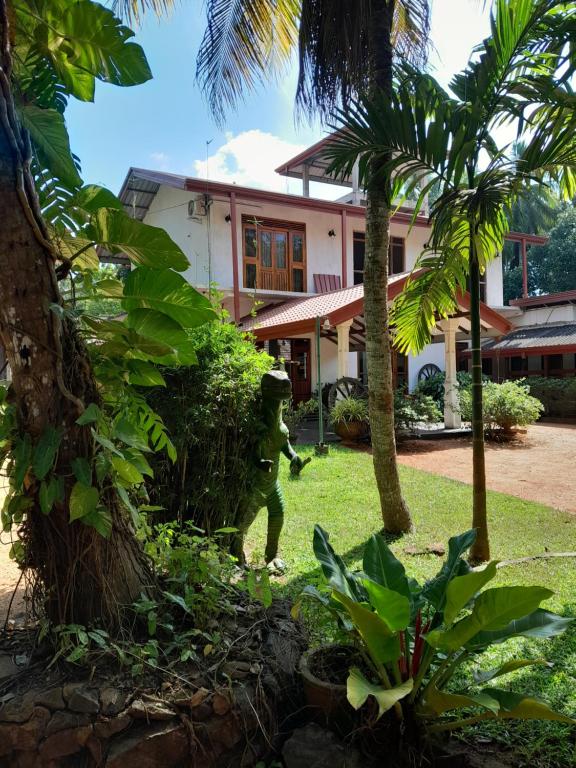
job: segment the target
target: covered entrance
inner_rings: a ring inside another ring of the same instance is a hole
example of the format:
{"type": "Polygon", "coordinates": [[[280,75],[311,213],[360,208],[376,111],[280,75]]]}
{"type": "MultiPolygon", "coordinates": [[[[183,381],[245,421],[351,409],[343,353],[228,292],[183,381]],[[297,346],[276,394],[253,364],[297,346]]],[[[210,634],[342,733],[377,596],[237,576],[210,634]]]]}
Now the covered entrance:
{"type": "Polygon", "coordinates": [[[282,361],[291,380],[293,399],[296,404],[309,400],[312,394],[311,373],[311,343],[309,338],[294,338],[292,339],[269,339],[260,344],[274,359],[282,361]]]}

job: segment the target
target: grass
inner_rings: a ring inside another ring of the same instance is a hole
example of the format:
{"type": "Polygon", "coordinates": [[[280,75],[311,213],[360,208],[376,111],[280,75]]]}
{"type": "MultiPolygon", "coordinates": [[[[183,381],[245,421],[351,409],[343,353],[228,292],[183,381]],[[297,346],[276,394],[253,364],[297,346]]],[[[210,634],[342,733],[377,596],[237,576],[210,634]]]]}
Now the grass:
{"type": "MultiPolygon", "coordinates": [[[[282,479],[287,508],[281,542],[281,555],[288,564],[289,572],[276,589],[293,599],[306,583],[318,583],[321,578],[311,547],[313,527],[317,522],[330,533],[331,544],[351,568],[359,567],[364,544],[371,534],[380,530],[382,526],[370,454],[332,446],[329,457],[313,459],[298,479],[291,479],[285,462],[282,479]]],[[[415,526],[415,531],[390,545],[410,574],[422,582],[438,571],[442,559],[434,555],[408,556],[403,551],[409,544],[420,548],[438,542],[446,544],[449,537],[470,528],[471,508],[471,486],[407,467],[400,467],[403,489],[415,526]]],[[[545,506],[495,492],[488,492],[488,510],[493,559],[506,560],[549,551],[570,551],[576,548],[576,517],[545,506]]],[[[576,716],[576,629],[553,641],[512,640],[483,655],[477,662],[483,668],[490,668],[502,658],[508,659],[516,656],[545,657],[555,666],[527,668],[502,679],[513,689],[540,696],[565,713],[576,716]]],[[[537,768],[557,768],[576,765],[576,728],[553,722],[484,723],[464,735],[490,737],[511,747],[537,768]]],[[[545,585],[556,591],[546,607],[566,615],[576,615],[576,560],[555,558],[506,567],[498,571],[497,584],[545,585]]],[[[247,545],[255,554],[264,553],[266,514],[262,511],[250,532],[247,545]]],[[[312,641],[332,639],[334,628],[315,613],[308,614],[312,641]]],[[[297,449],[303,457],[314,454],[310,446],[297,449]]]]}

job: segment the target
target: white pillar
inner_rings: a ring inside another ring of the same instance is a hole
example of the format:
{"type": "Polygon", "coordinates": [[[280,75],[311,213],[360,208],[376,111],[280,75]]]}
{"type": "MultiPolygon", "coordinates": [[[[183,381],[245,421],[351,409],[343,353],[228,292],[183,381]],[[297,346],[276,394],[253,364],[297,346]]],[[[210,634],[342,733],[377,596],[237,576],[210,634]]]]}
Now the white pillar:
{"type": "Polygon", "coordinates": [[[440,322],[440,328],[444,331],[445,347],[445,387],[444,410],[444,421],[446,429],[459,429],[461,426],[461,419],[457,380],[456,341],[456,334],[458,327],[458,321],[454,317],[440,322]]]}
{"type": "Polygon", "coordinates": [[[348,364],[349,360],[349,333],[353,320],[348,320],[336,326],[337,330],[338,352],[338,367],[337,371],[338,378],[347,377],[349,374],[349,368],[348,364]]]}
{"type": "Polygon", "coordinates": [[[307,198],[310,196],[309,187],[309,166],[304,163],[302,171],[302,192],[303,196],[307,198]]]}
{"type": "Polygon", "coordinates": [[[361,194],[359,188],[359,163],[357,160],[354,164],[352,171],[352,187],[353,193],[352,200],[353,204],[360,204],[361,200],[361,194]]]}

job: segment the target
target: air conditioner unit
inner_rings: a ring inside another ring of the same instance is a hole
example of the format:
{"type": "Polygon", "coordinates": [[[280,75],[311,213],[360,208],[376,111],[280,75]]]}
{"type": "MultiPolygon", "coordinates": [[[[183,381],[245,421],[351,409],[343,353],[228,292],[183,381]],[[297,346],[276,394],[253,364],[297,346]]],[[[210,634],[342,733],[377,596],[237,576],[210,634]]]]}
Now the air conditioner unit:
{"type": "Polygon", "coordinates": [[[201,217],[206,216],[207,210],[205,199],[201,197],[188,201],[188,217],[201,217]]]}

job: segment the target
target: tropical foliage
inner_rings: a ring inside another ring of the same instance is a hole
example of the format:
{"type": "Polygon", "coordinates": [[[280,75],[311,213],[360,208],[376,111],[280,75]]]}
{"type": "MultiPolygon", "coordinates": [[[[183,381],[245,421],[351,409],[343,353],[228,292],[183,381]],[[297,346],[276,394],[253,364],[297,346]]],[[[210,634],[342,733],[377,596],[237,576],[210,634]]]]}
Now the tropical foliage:
{"type": "MultiPolygon", "coordinates": [[[[2,334],[13,373],[12,392],[1,425],[2,457],[7,457],[10,488],[1,517],[4,530],[23,523],[15,553],[23,566],[32,565],[42,593],[49,596],[49,614],[61,622],[100,615],[104,621],[117,622],[119,604],[139,595],[145,583],[154,583],[134,536],[139,506],[146,503],[144,478],[153,474],[148,459],[151,452],[166,450],[173,461],[176,453],[160,418],[148,405],[139,388],[166,384],[156,365],[192,364],[197,360],[188,331],[216,317],[208,301],[179,274],[189,266],[186,256],[164,231],[128,217],[118,199],[103,187],[82,184],[78,159],[71,154],[64,116],[68,99],[93,100],[96,80],[123,86],[145,82],[151,75],[144,53],[111,10],[95,2],[68,3],[64,0],[16,1],[13,5],[13,49],[6,34],[2,36],[4,61],[10,61],[0,102],[11,118],[0,125],[0,150],[5,164],[18,170],[11,178],[24,179],[17,195],[27,212],[25,225],[19,220],[19,204],[7,206],[0,233],[29,227],[28,237],[38,250],[34,268],[38,278],[28,290],[28,301],[51,308],[39,327],[12,298],[2,301],[6,312],[22,319],[17,334],[2,334]],[[104,254],[120,255],[132,268],[123,280],[100,273],[100,257],[104,254]],[[32,343],[23,361],[20,338],[42,339],[49,332],[47,347],[59,352],[44,364],[32,343]],[[36,391],[39,401],[24,404],[29,373],[43,383],[36,391]],[[123,312],[122,318],[103,318],[101,305],[108,301],[123,312]]],[[[17,283],[28,268],[23,250],[15,267],[10,264],[11,250],[0,246],[4,269],[17,283]]],[[[8,177],[1,177],[0,193],[15,194],[8,177]]],[[[0,27],[7,32],[6,4],[0,2],[0,27]]]]}
{"type": "Polygon", "coordinates": [[[347,397],[337,400],[330,412],[330,418],[332,423],[345,422],[358,422],[369,423],[368,403],[365,399],[354,397],[347,397]]]}
{"type": "Polygon", "coordinates": [[[546,663],[542,658],[524,659],[514,658],[494,669],[473,669],[469,685],[454,691],[452,682],[456,673],[478,663],[480,655],[491,646],[519,637],[551,638],[564,632],[572,621],[543,609],[540,605],[554,594],[550,589],[534,586],[512,586],[483,588],[497,575],[496,560],[481,569],[470,569],[463,556],[477,535],[473,529],[450,539],[447,558],[436,576],[423,585],[406,575],[403,564],[397,559],[380,535],[372,535],[365,546],[361,571],[351,572],[330,545],[328,534],[319,526],[315,526],[313,548],[327,585],[324,591],[308,585],[295,606],[295,614],[303,597],[317,601],[326,608],[352,642],[360,647],[368,665],[365,672],[356,667],[350,669],[347,683],[348,701],[358,710],[371,696],[376,701],[379,717],[393,709],[396,717],[410,724],[414,718],[429,732],[441,732],[484,720],[501,719],[546,719],[574,723],[571,718],[553,710],[544,702],[515,690],[500,688],[493,681],[523,667],[546,663]]]}
{"type": "Polygon", "coordinates": [[[532,246],[529,250],[529,295],[536,295],[573,290],[576,285],[576,209],[570,205],[558,214],[555,224],[550,231],[548,244],[541,246],[532,246]]]}
{"type": "Polygon", "coordinates": [[[442,422],[443,416],[438,406],[432,397],[417,391],[411,394],[406,393],[402,388],[395,391],[394,408],[394,412],[395,428],[397,433],[406,432],[413,432],[418,425],[425,424],[437,424],[442,422]]]}
{"type": "Polygon", "coordinates": [[[358,160],[361,177],[368,179],[377,160],[380,174],[393,177],[395,194],[418,192],[417,215],[433,187],[438,195],[429,207],[433,233],[404,291],[394,304],[395,342],[401,351],[419,352],[427,343],[438,317],[447,317],[458,309],[458,291],[470,290],[473,391],[474,483],[473,525],[480,532],[470,554],[480,560],[489,558],[483,437],[480,341],[480,275],[502,248],[508,225],[506,213],[513,201],[524,193],[534,179],[551,178],[568,197],[576,191],[573,167],[576,161],[575,116],[572,93],[567,76],[574,63],[565,42],[572,39],[576,22],[576,5],[555,0],[495,0],[491,17],[491,32],[465,70],[454,77],[447,92],[434,78],[405,66],[397,67],[395,91],[374,93],[359,100],[350,110],[340,112],[341,133],[326,151],[333,171],[348,175],[358,160]],[[498,127],[511,123],[524,144],[499,145],[498,127]]]}
{"type": "MultiPolygon", "coordinates": [[[[491,436],[495,436],[502,432],[506,433],[512,431],[514,427],[526,426],[535,422],[543,412],[543,405],[538,399],[530,394],[530,385],[523,380],[503,382],[499,384],[494,382],[485,382],[483,386],[483,415],[486,432],[491,436]]],[[[472,397],[470,389],[462,389],[460,393],[460,407],[463,420],[470,421],[471,417],[471,403],[472,397]]]]}

